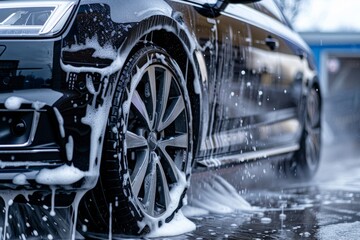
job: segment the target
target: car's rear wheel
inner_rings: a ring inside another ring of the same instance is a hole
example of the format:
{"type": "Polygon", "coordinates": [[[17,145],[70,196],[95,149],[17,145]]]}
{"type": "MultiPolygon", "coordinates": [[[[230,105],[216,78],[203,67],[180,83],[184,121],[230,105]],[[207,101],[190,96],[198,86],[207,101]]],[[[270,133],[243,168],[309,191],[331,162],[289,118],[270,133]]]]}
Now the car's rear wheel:
{"type": "Polygon", "coordinates": [[[312,178],[315,174],[319,166],[320,161],[321,143],[321,102],[319,90],[318,88],[312,88],[309,92],[306,99],[305,120],[305,124],[302,135],[300,145],[300,149],[294,155],[291,161],[285,161],[280,165],[280,169],[285,172],[286,176],[304,179],[312,178]]]}
{"type": "Polygon", "coordinates": [[[128,61],[120,77],[109,118],[100,176],[97,186],[85,196],[79,213],[81,224],[85,224],[88,232],[108,232],[132,234],[137,235],[145,234],[171,220],[182,204],[191,169],[192,153],[192,134],[191,113],[188,95],[183,75],[175,60],[168,55],[165,50],[151,45],[138,50],[128,61]],[[109,229],[110,224],[113,229],[109,229]]]}

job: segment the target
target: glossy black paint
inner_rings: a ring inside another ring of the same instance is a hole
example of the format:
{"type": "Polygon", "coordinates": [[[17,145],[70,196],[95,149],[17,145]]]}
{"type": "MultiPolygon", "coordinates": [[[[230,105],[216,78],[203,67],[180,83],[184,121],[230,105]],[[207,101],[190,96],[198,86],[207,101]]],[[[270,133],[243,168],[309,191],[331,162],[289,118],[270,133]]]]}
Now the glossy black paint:
{"type": "MultiPolygon", "coordinates": [[[[27,155],[28,160],[49,163],[55,163],[45,167],[55,167],[61,164],[71,164],[84,171],[89,169],[89,161],[91,128],[80,120],[86,115],[86,108],[96,96],[90,93],[86,85],[86,78],[92,76],[96,90],[105,79],[94,71],[66,72],[63,66],[86,67],[101,69],[110,66],[114,60],[110,58],[93,56],[96,49],[87,46],[77,51],[68,51],[74,45],[86,45],[87,39],[96,39],[101,47],[111,46],[124,60],[149,41],[163,48],[175,59],[179,62],[181,69],[188,80],[187,85],[193,108],[194,126],[194,143],[196,151],[194,157],[198,167],[219,165],[224,157],[239,156],[250,153],[250,160],[268,156],[262,152],[283,147],[294,146],[299,143],[304,122],[304,98],[309,88],[317,83],[316,72],[311,66],[311,54],[308,48],[296,34],[284,24],[263,15],[256,10],[258,6],[253,3],[245,4],[234,4],[227,0],[225,8],[216,9],[202,3],[203,1],[139,1],[139,5],[133,1],[97,0],[82,0],[76,10],[73,17],[60,37],[41,39],[0,39],[0,82],[1,118],[16,115],[25,121],[27,125],[31,125],[31,115],[40,112],[41,119],[36,131],[36,140],[26,147],[9,147],[4,145],[26,142],[30,129],[20,136],[11,133],[11,123],[0,123],[0,132],[8,131],[7,135],[2,135],[0,139],[0,160],[5,161],[10,158],[17,162],[25,161],[22,152],[37,149],[55,149],[52,154],[37,154],[27,155]],[[9,96],[18,96],[34,101],[45,102],[46,106],[39,110],[25,105],[19,110],[13,112],[5,111],[3,104],[9,96]],[[73,137],[75,143],[72,161],[66,158],[65,145],[69,136],[73,137]],[[61,136],[59,119],[54,112],[58,110],[63,120],[65,136],[61,136]],[[219,159],[215,165],[214,159],[219,159]]],[[[25,164],[21,167],[0,169],[0,173],[8,171],[31,172],[33,169],[25,164]]],[[[108,78],[110,86],[116,84],[120,69],[108,78]]],[[[102,104],[103,99],[97,98],[97,104],[102,104]]]]}

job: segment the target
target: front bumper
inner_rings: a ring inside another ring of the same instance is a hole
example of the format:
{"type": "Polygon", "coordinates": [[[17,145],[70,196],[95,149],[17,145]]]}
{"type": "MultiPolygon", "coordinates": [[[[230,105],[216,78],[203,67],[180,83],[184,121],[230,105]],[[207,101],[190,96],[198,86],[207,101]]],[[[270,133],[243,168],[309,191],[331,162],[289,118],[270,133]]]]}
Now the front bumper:
{"type": "MultiPolygon", "coordinates": [[[[86,78],[91,76],[94,81],[94,88],[98,86],[96,82],[97,76],[91,73],[76,74],[64,72],[61,68],[61,38],[52,40],[3,40],[0,45],[4,46],[4,50],[0,56],[0,188],[50,189],[46,185],[37,183],[36,178],[41,170],[57,168],[64,165],[74,166],[82,171],[87,171],[89,167],[90,142],[91,130],[89,126],[82,123],[81,119],[86,115],[87,106],[92,102],[93,96],[86,87],[86,78]],[[20,178],[27,180],[22,182],[16,180],[20,178]]],[[[67,191],[84,187],[81,180],[75,183],[65,186],[56,186],[67,191]]]]}

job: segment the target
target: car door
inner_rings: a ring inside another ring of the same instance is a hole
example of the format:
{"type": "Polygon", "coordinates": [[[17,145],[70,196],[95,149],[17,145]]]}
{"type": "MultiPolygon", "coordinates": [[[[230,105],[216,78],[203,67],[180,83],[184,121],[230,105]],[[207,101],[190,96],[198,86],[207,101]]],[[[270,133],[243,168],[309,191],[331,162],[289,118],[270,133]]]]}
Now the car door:
{"type": "Polygon", "coordinates": [[[258,95],[258,103],[256,107],[256,113],[252,123],[254,127],[253,132],[253,141],[256,146],[257,151],[273,149],[290,148],[295,144],[299,136],[301,130],[298,113],[298,109],[301,98],[301,91],[303,76],[303,67],[304,62],[300,52],[288,37],[289,36],[296,35],[288,27],[280,11],[272,0],[264,0],[253,4],[247,13],[247,17],[251,30],[252,44],[250,49],[251,67],[254,77],[259,78],[258,95]]]}
{"type": "Polygon", "coordinates": [[[240,19],[237,14],[239,10],[239,4],[228,4],[225,8],[217,13],[214,18],[217,24],[218,37],[217,40],[217,53],[215,69],[212,80],[209,84],[211,88],[209,94],[209,104],[210,110],[209,115],[210,119],[208,133],[207,148],[212,150],[211,154],[216,156],[227,155],[230,153],[236,153],[250,151],[252,148],[251,137],[249,133],[250,117],[254,114],[253,107],[256,102],[257,85],[252,83],[251,74],[247,68],[249,57],[249,48],[251,41],[248,25],[240,19]]]}

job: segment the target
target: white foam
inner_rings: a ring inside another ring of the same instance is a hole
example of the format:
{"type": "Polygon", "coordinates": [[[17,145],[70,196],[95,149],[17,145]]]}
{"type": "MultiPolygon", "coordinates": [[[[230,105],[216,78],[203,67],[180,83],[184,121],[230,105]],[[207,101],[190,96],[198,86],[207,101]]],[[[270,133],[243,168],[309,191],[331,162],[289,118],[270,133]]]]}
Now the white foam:
{"type": "Polygon", "coordinates": [[[72,229],[71,235],[71,239],[74,240],[79,238],[77,238],[77,234],[78,232],[76,230],[77,225],[78,209],[79,204],[83,196],[85,195],[86,191],[80,191],[79,193],[78,191],[72,204],[73,213],[72,216],[72,225],[71,229],[72,229]]]}
{"type": "Polygon", "coordinates": [[[55,202],[56,188],[53,186],[51,186],[51,192],[52,190],[51,197],[51,207],[50,216],[54,216],[56,215],[55,210],[55,202]]]}
{"type": "Polygon", "coordinates": [[[29,184],[27,180],[27,179],[26,175],[22,174],[20,174],[16,175],[13,179],[12,182],[17,185],[25,185],[29,184]]]}
{"type": "Polygon", "coordinates": [[[66,153],[68,161],[72,161],[73,156],[74,144],[72,136],[69,136],[68,141],[66,144],[66,153]]]}
{"type": "Polygon", "coordinates": [[[272,219],[267,217],[264,217],[260,219],[261,223],[266,224],[270,224],[272,221],[272,219]]]}
{"type": "MultiPolygon", "coordinates": [[[[186,177],[184,173],[175,168],[177,170],[178,180],[177,184],[170,190],[170,197],[171,201],[168,207],[166,212],[156,221],[152,217],[145,215],[142,221],[137,223],[141,230],[145,225],[149,226],[151,231],[149,236],[155,237],[165,233],[173,236],[179,234],[179,232],[172,234],[170,230],[168,233],[165,229],[160,229],[158,225],[158,221],[161,221],[164,226],[166,220],[177,208],[181,199],[183,192],[187,185],[186,177]]],[[[186,231],[190,231],[190,223],[183,219],[183,214],[181,213],[178,218],[178,221],[184,223],[187,228],[186,231]]],[[[176,221],[174,216],[174,219],[171,221],[176,221]]],[[[169,227],[172,229],[174,227],[169,227]]]]}
{"type": "Polygon", "coordinates": [[[59,111],[55,106],[53,109],[56,116],[59,124],[59,128],[62,139],[63,138],[65,137],[64,122],[63,118],[59,111]]]}
{"type": "Polygon", "coordinates": [[[39,110],[45,106],[47,104],[39,101],[35,101],[32,103],[32,107],[36,110],[39,110]]]}
{"type": "Polygon", "coordinates": [[[161,227],[154,230],[146,237],[157,237],[174,236],[183,234],[189,232],[196,230],[196,226],[193,222],[186,218],[180,210],[179,212],[175,214],[173,220],[168,223],[164,223],[161,227]]]}
{"type": "MultiPolygon", "coordinates": [[[[192,184],[191,189],[189,196],[189,205],[193,207],[198,208],[211,213],[221,214],[225,214],[237,211],[243,211],[247,212],[256,210],[244,199],[240,196],[236,189],[223,178],[219,176],[214,175],[207,179],[199,180],[196,184],[192,184]]],[[[201,213],[198,210],[197,213],[201,213]]]]}
{"type": "Polygon", "coordinates": [[[2,229],[3,229],[3,234],[2,232],[3,238],[1,239],[6,239],[7,235],[7,228],[9,225],[8,221],[10,217],[9,214],[9,209],[12,204],[13,204],[13,199],[19,194],[16,192],[12,192],[8,191],[6,192],[1,192],[1,196],[4,201],[5,206],[4,211],[5,209],[5,216],[4,225],[2,229]]]}
{"type": "Polygon", "coordinates": [[[280,220],[285,220],[287,216],[285,215],[287,214],[281,213],[279,216],[280,220]]]}
{"type": "Polygon", "coordinates": [[[5,108],[7,108],[9,110],[16,110],[20,109],[21,105],[24,103],[29,103],[29,101],[25,99],[20,97],[13,96],[8,98],[7,98],[5,102],[5,108]]]}
{"type": "Polygon", "coordinates": [[[43,169],[37,174],[36,179],[35,179],[37,183],[47,185],[69,185],[74,183],[78,181],[84,177],[85,176],[84,172],[73,166],[64,165],[54,169],[43,169]]]}
{"type": "Polygon", "coordinates": [[[109,206],[109,232],[108,239],[111,240],[112,240],[112,229],[113,231],[112,226],[112,203],[110,203],[109,206]]]}

